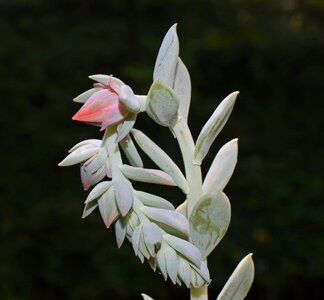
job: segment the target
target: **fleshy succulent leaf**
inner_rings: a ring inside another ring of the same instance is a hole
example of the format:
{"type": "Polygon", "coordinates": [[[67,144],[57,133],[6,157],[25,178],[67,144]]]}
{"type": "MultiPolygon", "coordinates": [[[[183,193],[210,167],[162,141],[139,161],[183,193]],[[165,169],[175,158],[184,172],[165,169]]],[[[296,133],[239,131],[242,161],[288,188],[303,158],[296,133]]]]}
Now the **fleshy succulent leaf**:
{"type": "Polygon", "coordinates": [[[126,156],[131,165],[135,167],[139,167],[142,168],[143,166],[143,162],[140,155],[137,150],[131,137],[128,134],[127,139],[127,141],[122,140],[119,144],[120,144],[121,148],[126,156]]]}
{"type": "Polygon", "coordinates": [[[221,102],[212,115],[206,123],[202,129],[199,135],[197,140],[196,145],[194,156],[194,164],[200,165],[202,161],[207,154],[212,144],[222,129],[225,125],[233,109],[237,96],[239,92],[234,92],[229,95],[221,102]]]}
{"type": "Polygon", "coordinates": [[[128,213],[132,206],[133,202],[133,190],[129,183],[125,180],[122,179],[118,179],[113,182],[113,184],[115,191],[116,200],[117,206],[122,216],[124,216],[128,213]]]}
{"type": "Polygon", "coordinates": [[[153,75],[153,81],[159,80],[165,83],[167,86],[172,87],[173,85],[179,51],[179,42],[176,30],[176,24],[174,24],[168,31],[165,36],[160,47],[157,58],[155,64],[153,75]]]}
{"type": "Polygon", "coordinates": [[[80,163],[88,159],[99,151],[97,147],[94,147],[89,145],[85,145],[78,148],[68,155],[63,161],[59,163],[59,166],[63,167],[70,166],[80,163]]]}
{"type": "Polygon", "coordinates": [[[85,202],[85,204],[90,202],[96,199],[102,195],[107,189],[111,187],[112,183],[111,181],[104,181],[99,183],[92,189],[92,190],[89,194],[85,202]]]}
{"type": "Polygon", "coordinates": [[[188,220],[181,214],[171,210],[142,206],[141,210],[150,220],[156,223],[163,229],[169,233],[174,234],[181,237],[187,238],[189,234],[189,227],[188,220]]]}
{"type": "Polygon", "coordinates": [[[196,266],[197,266],[199,269],[201,264],[202,258],[200,250],[195,246],[189,242],[180,238],[177,237],[169,234],[163,234],[163,239],[174,249],[186,258],[196,266]]]}
{"type": "Polygon", "coordinates": [[[172,203],[163,198],[146,192],[140,191],[134,191],[134,195],[146,206],[154,207],[159,208],[171,210],[174,210],[174,207],[172,203]]]}
{"type": "Polygon", "coordinates": [[[230,223],[231,211],[230,202],[224,193],[220,191],[216,191],[200,198],[194,207],[189,219],[190,229],[190,234],[193,244],[199,248],[202,254],[202,258],[205,259],[214,249],[224,236],[230,223]]]}
{"type": "Polygon", "coordinates": [[[100,213],[103,220],[107,228],[109,228],[119,215],[119,213],[116,202],[115,198],[115,194],[113,188],[110,188],[99,198],[98,203],[100,213]]]}
{"type": "Polygon", "coordinates": [[[177,96],[174,91],[160,81],[154,81],[149,91],[147,96],[146,107],[146,111],[149,116],[157,123],[162,126],[169,127],[173,127],[176,123],[178,119],[179,100],[177,96]]]}
{"type": "Polygon", "coordinates": [[[175,76],[174,84],[173,88],[179,99],[180,100],[179,105],[179,114],[185,119],[189,118],[188,117],[189,110],[191,97],[191,82],[189,73],[186,67],[180,58],[178,58],[177,66],[175,76]]]}
{"type": "Polygon", "coordinates": [[[238,142],[237,144],[238,139],[233,139],[222,147],[217,154],[205,178],[203,185],[203,195],[211,192],[214,190],[223,190],[227,184],[231,177],[234,171],[237,162],[238,146],[238,142]]]}
{"type": "Polygon", "coordinates": [[[142,132],[133,128],[132,133],[134,138],[136,142],[139,146],[152,160],[152,161],[164,171],[171,176],[178,186],[182,189],[184,193],[189,193],[189,188],[186,179],[179,168],[169,156],[155,143],[147,136],[142,132]]]}
{"type": "Polygon", "coordinates": [[[252,284],[254,277],[254,264],[252,258],[252,254],[248,254],[247,256],[243,258],[234,271],[231,276],[226,283],[221,292],[217,298],[217,300],[243,300],[246,296],[252,284]]]}
{"type": "Polygon", "coordinates": [[[143,182],[158,184],[174,186],[176,186],[176,184],[172,178],[171,176],[170,176],[166,173],[162,171],[154,169],[147,169],[129,166],[130,165],[121,165],[120,168],[123,174],[128,178],[132,180],[143,182]]]}

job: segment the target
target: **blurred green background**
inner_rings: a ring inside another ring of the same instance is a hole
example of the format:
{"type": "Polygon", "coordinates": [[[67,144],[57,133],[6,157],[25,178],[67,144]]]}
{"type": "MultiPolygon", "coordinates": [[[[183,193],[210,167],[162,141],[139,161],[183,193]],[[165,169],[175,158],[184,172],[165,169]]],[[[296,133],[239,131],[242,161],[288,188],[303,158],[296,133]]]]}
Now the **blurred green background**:
{"type": "MultiPolygon", "coordinates": [[[[0,86],[1,104],[0,113],[2,170],[1,174],[0,247],[0,300],[70,299],[75,300],[140,299],[140,292],[145,292],[157,300],[174,299],[187,299],[189,291],[165,282],[146,265],[142,266],[127,243],[118,251],[112,230],[106,230],[97,212],[81,221],[85,195],[81,187],[78,167],[59,169],[57,165],[70,147],[81,140],[100,136],[97,128],[70,121],[79,106],[70,100],[92,85],[87,76],[96,73],[113,74],[132,86],[138,95],[146,93],[152,81],[152,70],[161,40],[170,26],[177,21],[181,56],[191,73],[193,96],[189,122],[195,137],[220,101],[233,90],[241,91],[232,116],[203,164],[204,174],[221,144],[239,136],[239,162],[235,173],[226,191],[232,203],[232,222],[227,234],[209,260],[212,281],[209,291],[213,300],[241,258],[253,251],[256,268],[256,278],[248,299],[322,299],[324,291],[323,258],[324,248],[321,167],[323,163],[321,123],[324,94],[324,1],[320,0],[243,0],[215,1],[199,0],[158,1],[86,0],[0,0],[0,86]]],[[[158,127],[150,119],[140,116],[137,127],[150,134],[153,140],[158,140],[172,157],[179,158],[178,149],[168,130],[158,127]]],[[[176,204],[181,202],[180,194],[164,188],[157,192],[173,195],[176,204]]]]}

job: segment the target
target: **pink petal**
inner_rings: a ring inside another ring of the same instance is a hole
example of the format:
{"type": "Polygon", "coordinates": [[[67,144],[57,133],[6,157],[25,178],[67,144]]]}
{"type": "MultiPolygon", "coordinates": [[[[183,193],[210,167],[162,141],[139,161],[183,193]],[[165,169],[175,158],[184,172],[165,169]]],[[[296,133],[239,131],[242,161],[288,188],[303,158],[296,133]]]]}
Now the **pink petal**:
{"type": "Polygon", "coordinates": [[[111,125],[115,124],[121,121],[127,116],[128,112],[128,111],[124,109],[121,105],[117,104],[110,107],[110,108],[106,110],[102,121],[102,125],[100,130],[104,130],[107,127],[111,125]]]}
{"type": "Polygon", "coordinates": [[[107,89],[102,89],[104,90],[99,91],[91,96],[88,100],[81,108],[72,118],[74,120],[95,123],[102,122],[105,112],[108,108],[117,104],[118,102],[118,94],[114,93],[107,89]]]}

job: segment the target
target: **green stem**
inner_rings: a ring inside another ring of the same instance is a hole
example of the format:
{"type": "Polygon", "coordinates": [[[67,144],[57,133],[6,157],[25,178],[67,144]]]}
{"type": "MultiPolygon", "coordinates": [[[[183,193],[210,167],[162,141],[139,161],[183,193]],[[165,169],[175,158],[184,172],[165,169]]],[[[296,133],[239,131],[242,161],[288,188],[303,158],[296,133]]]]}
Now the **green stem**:
{"type": "MultiPolygon", "coordinates": [[[[178,141],[184,162],[186,177],[189,187],[189,192],[187,196],[187,214],[188,219],[192,211],[195,204],[201,196],[202,192],[202,180],[201,169],[199,165],[195,165],[191,162],[193,162],[195,148],[195,144],[192,137],[190,130],[186,121],[181,117],[173,129],[178,141]]],[[[208,291],[207,284],[199,288],[190,288],[190,300],[208,300],[208,291]]],[[[207,259],[205,262],[207,263],[207,259]]]]}
{"type": "Polygon", "coordinates": [[[122,161],[118,143],[115,142],[117,135],[117,131],[116,126],[110,126],[106,128],[105,133],[103,139],[103,143],[107,150],[110,159],[111,165],[112,178],[119,178],[122,174],[119,168],[119,167],[122,163],[122,161]]]}

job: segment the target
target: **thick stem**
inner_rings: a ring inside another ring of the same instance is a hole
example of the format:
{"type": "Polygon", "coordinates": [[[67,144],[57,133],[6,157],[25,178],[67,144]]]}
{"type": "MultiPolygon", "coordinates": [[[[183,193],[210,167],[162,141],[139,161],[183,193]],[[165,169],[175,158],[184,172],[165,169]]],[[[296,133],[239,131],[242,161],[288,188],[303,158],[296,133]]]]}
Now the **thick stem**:
{"type": "Polygon", "coordinates": [[[118,178],[121,176],[121,172],[119,168],[119,167],[122,163],[122,161],[118,143],[115,142],[117,135],[117,131],[116,126],[110,126],[106,128],[105,133],[103,139],[103,143],[107,150],[110,159],[111,165],[112,178],[118,178]]]}
{"type": "MultiPolygon", "coordinates": [[[[178,141],[183,158],[184,162],[186,177],[189,187],[189,192],[187,196],[187,214],[188,219],[192,211],[195,204],[201,196],[202,192],[202,179],[201,170],[200,166],[193,164],[194,153],[195,149],[195,145],[188,125],[184,119],[180,117],[180,119],[177,123],[173,129],[178,141]]],[[[208,300],[208,289],[207,285],[197,288],[190,288],[190,300],[208,300]]],[[[207,259],[205,262],[207,263],[207,259]]]]}

